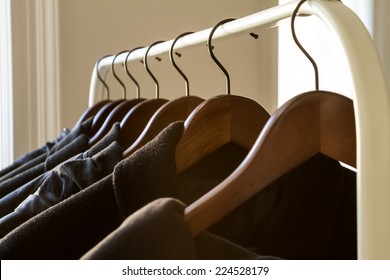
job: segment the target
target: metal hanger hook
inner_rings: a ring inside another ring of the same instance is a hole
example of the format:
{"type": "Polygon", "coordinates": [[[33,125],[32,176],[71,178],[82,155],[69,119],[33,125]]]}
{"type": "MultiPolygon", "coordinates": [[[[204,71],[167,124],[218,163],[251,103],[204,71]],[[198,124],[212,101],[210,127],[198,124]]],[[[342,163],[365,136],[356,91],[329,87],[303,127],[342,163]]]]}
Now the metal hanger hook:
{"type": "Polygon", "coordinates": [[[105,88],[107,92],[107,100],[110,99],[109,87],[108,86],[102,77],[100,76],[99,67],[100,62],[105,58],[112,56],[111,53],[110,55],[106,55],[102,57],[97,61],[96,66],[96,73],[99,80],[103,85],[104,89],[105,88]]]}
{"type": "Polygon", "coordinates": [[[299,48],[305,55],[309,60],[311,62],[314,69],[315,75],[315,88],[318,92],[319,88],[319,79],[318,68],[316,63],[314,60],[304,48],[300,43],[296,35],[295,28],[295,20],[298,12],[300,8],[306,0],[303,0],[299,2],[292,15],[291,22],[291,30],[294,41],[299,48]]]}
{"type": "Polygon", "coordinates": [[[125,85],[116,73],[114,67],[116,58],[120,55],[124,53],[129,52],[127,49],[116,54],[112,61],[111,66],[111,70],[113,74],[113,75],[120,84],[122,87],[123,94],[123,98],[126,99],[126,89],[125,85]]]}
{"type": "Polygon", "coordinates": [[[236,19],[226,19],[224,20],[223,20],[213,27],[213,28],[210,33],[207,44],[209,53],[212,58],[217,65],[218,65],[225,75],[226,79],[226,87],[227,95],[230,95],[231,92],[230,87],[230,77],[227,70],[224,67],[219,61],[214,54],[212,48],[213,50],[212,43],[212,37],[217,28],[226,23],[232,21],[236,19]]]}
{"type": "Polygon", "coordinates": [[[148,59],[148,54],[151,48],[156,45],[165,41],[158,41],[156,42],[155,42],[149,46],[144,56],[144,65],[147,71],[154,81],[155,82],[156,90],[156,97],[158,100],[159,96],[159,84],[157,80],[150,70],[148,64],[147,57],[148,59]]]}
{"type": "Polygon", "coordinates": [[[173,55],[174,46],[179,39],[187,35],[194,33],[195,32],[186,32],[182,34],[175,38],[171,46],[169,54],[170,60],[172,64],[175,68],[181,75],[184,79],[185,80],[186,92],[186,96],[189,96],[189,86],[188,79],[182,71],[177,65],[174,60],[173,55]]]}
{"type": "Polygon", "coordinates": [[[137,47],[129,51],[125,59],[124,67],[126,72],[128,75],[132,80],[135,83],[136,87],[136,93],[137,99],[140,99],[140,88],[139,84],[136,80],[132,75],[129,70],[128,65],[128,59],[131,53],[135,51],[136,50],[144,48],[145,47],[137,47]]]}

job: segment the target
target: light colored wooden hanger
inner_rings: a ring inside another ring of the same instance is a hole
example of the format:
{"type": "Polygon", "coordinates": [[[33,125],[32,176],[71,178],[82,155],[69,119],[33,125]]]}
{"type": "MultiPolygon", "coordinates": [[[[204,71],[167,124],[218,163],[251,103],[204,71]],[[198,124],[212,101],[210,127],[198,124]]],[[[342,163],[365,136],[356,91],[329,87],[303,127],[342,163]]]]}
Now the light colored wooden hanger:
{"type": "MultiPolygon", "coordinates": [[[[186,208],[185,213],[185,219],[194,237],[205,230],[238,206],[279,178],[316,154],[321,153],[329,157],[356,167],[356,136],[353,103],[349,98],[335,93],[318,90],[318,72],[314,60],[304,51],[313,65],[316,73],[316,90],[299,95],[287,102],[272,114],[253,147],[240,166],[227,178],[209,192],[186,208]]],[[[300,49],[304,50],[295,36],[294,21],[299,8],[305,0],[299,3],[292,16],[291,25],[294,39],[300,49]]]]}
{"type": "Polygon", "coordinates": [[[128,157],[145,144],[151,140],[166,127],[170,124],[176,121],[182,120],[184,121],[189,115],[204,99],[196,96],[191,96],[189,93],[189,88],[188,79],[175,62],[173,55],[173,52],[175,44],[179,39],[185,36],[194,33],[192,32],[187,32],[178,36],[173,42],[171,46],[169,54],[172,64],[177,70],[185,80],[186,91],[186,95],[182,97],[170,101],[161,106],[154,114],[141,134],[137,139],[124,153],[124,157],[128,157]]]}
{"type": "Polygon", "coordinates": [[[144,60],[144,64],[145,68],[155,83],[156,97],[155,99],[145,100],[141,102],[136,105],[128,112],[120,123],[120,129],[119,142],[121,146],[124,150],[128,149],[138,138],[153,115],[160,107],[168,101],[159,97],[159,84],[157,80],[153,74],[150,70],[148,64],[148,54],[150,49],[154,46],[164,41],[157,41],[149,46],[145,53],[144,60]]]}
{"type": "Polygon", "coordinates": [[[183,134],[176,147],[176,152],[175,156],[177,173],[180,173],[220,147],[227,143],[232,142],[249,150],[252,146],[269,116],[268,112],[259,104],[253,100],[242,96],[230,95],[230,81],[229,74],[213,53],[211,43],[213,34],[218,27],[227,22],[234,19],[227,19],[217,24],[211,31],[208,41],[208,48],[210,55],[224,73],[226,78],[227,94],[214,97],[203,102],[194,110],[186,120],[184,126],[183,134]]]}

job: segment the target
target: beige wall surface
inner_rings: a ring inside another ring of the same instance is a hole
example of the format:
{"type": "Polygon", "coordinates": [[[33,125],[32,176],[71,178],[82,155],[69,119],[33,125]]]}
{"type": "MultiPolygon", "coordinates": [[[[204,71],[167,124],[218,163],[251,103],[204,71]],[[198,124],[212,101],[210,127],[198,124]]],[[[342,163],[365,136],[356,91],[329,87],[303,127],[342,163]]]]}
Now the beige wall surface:
{"type": "MultiPolygon", "coordinates": [[[[242,17],[276,5],[276,0],[269,1],[247,0],[243,1],[231,0],[203,0],[191,1],[169,0],[158,1],[154,0],[60,0],[59,5],[60,44],[61,122],[62,127],[72,127],[82,113],[87,108],[90,82],[93,67],[98,58],[107,54],[113,54],[136,47],[149,45],[156,41],[172,39],[186,31],[198,31],[211,27],[223,19],[242,17]]],[[[260,38],[256,40],[249,35],[221,41],[215,44],[215,53],[230,73],[231,79],[232,93],[253,98],[271,111],[276,106],[277,80],[277,30],[259,31],[260,38]]],[[[207,51],[206,42],[204,46],[186,50],[176,60],[189,79],[191,93],[205,98],[226,93],[224,75],[212,61],[207,51]]],[[[171,99],[184,94],[184,83],[180,75],[175,71],[167,54],[162,56],[161,62],[150,58],[150,68],[160,83],[160,97],[171,99]]],[[[141,63],[131,62],[129,66],[141,85],[141,95],[151,99],[154,95],[154,84],[141,63]]],[[[112,93],[111,99],[121,98],[121,90],[116,81],[110,75],[107,79],[112,93]]],[[[128,98],[135,97],[135,88],[123,74],[122,69],[115,69],[127,85],[128,98]]]]}
{"type": "Polygon", "coordinates": [[[388,29],[390,25],[390,17],[387,15],[390,10],[390,1],[386,0],[375,0],[374,4],[374,39],[377,47],[382,60],[389,88],[390,88],[390,38],[388,29]]]}
{"type": "Polygon", "coordinates": [[[35,80],[35,73],[30,72],[29,58],[33,56],[30,54],[34,51],[35,39],[28,36],[28,29],[36,27],[28,14],[28,2],[25,0],[15,0],[11,2],[12,6],[12,38],[13,80],[14,78],[13,87],[14,135],[14,156],[15,158],[42,144],[36,142],[36,115],[35,106],[29,106],[38,98],[32,88],[36,87],[35,80]]]}

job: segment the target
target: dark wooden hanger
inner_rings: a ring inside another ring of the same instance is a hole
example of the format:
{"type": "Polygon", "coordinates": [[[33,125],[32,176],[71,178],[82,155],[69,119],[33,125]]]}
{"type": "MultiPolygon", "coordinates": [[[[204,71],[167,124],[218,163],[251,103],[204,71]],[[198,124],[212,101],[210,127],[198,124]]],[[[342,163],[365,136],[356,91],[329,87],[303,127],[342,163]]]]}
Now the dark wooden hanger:
{"type": "Polygon", "coordinates": [[[99,71],[99,64],[102,59],[109,56],[110,55],[108,55],[101,57],[96,63],[96,67],[95,67],[98,79],[101,81],[107,93],[107,99],[98,102],[84,111],[76,123],[74,127],[75,128],[79,126],[80,125],[89,118],[95,116],[99,111],[102,107],[111,102],[112,102],[109,98],[109,89],[107,85],[103,79],[101,77],[99,71]]]}
{"type": "MultiPolygon", "coordinates": [[[[164,104],[169,100],[158,98],[160,99],[154,99],[146,100],[134,106],[126,115],[123,119],[120,124],[120,144],[123,149],[128,149],[137,139],[145,128],[149,121],[152,117],[155,112],[164,104]]],[[[124,154],[125,157],[125,151],[124,154]]]]}
{"type": "Polygon", "coordinates": [[[114,109],[115,108],[125,100],[121,99],[120,100],[116,100],[108,103],[103,106],[96,114],[93,118],[92,125],[88,132],[88,135],[90,138],[94,136],[101,128],[109,115],[114,109]]]}
{"type": "Polygon", "coordinates": [[[102,107],[111,102],[113,101],[109,100],[101,100],[85,110],[80,117],[76,123],[74,127],[78,127],[80,125],[89,118],[95,116],[99,111],[102,107]]]}
{"type": "Polygon", "coordinates": [[[142,102],[146,100],[141,98],[139,99],[125,100],[113,108],[109,113],[102,124],[97,132],[90,138],[89,142],[89,146],[93,146],[95,144],[105,136],[110,130],[114,123],[122,121],[126,115],[133,107],[142,102]]]}
{"type": "MultiPolygon", "coordinates": [[[[146,100],[136,105],[127,113],[123,119],[120,124],[120,144],[123,149],[128,149],[137,139],[145,128],[149,121],[152,117],[155,112],[164,104],[169,101],[165,99],[159,98],[159,85],[157,80],[154,76],[150,70],[148,66],[148,54],[150,50],[153,46],[164,41],[159,41],[150,45],[145,53],[144,60],[144,64],[145,68],[155,82],[156,95],[155,99],[146,100]]],[[[126,154],[124,151],[124,156],[126,154]]]]}
{"type": "Polygon", "coordinates": [[[91,137],[89,141],[89,145],[91,146],[95,144],[107,134],[110,130],[114,123],[121,122],[129,111],[136,105],[140,103],[146,99],[140,98],[140,88],[138,83],[131,74],[128,68],[127,59],[132,52],[137,49],[142,47],[138,47],[130,51],[126,50],[118,53],[114,58],[111,64],[111,70],[114,76],[118,82],[122,87],[124,101],[119,104],[113,108],[106,118],[98,131],[91,137]],[[126,86],[116,73],[114,67],[115,63],[115,59],[120,55],[127,52],[128,53],[125,60],[124,67],[128,76],[132,79],[136,86],[137,98],[128,100],[126,100],[126,86]]]}
{"type": "MultiPolygon", "coordinates": [[[[88,132],[88,135],[90,139],[89,144],[90,146],[95,143],[100,139],[102,138],[102,132],[107,130],[105,123],[108,117],[115,108],[122,103],[126,99],[118,99],[120,100],[111,101],[102,106],[93,118],[92,125],[88,132]]],[[[100,75],[99,70],[98,72],[99,67],[99,63],[102,59],[112,55],[106,55],[101,58],[98,62],[96,66],[98,79],[102,82],[103,86],[107,89],[107,99],[110,100],[110,91],[107,85],[100,75]]],[[[126,90],[122,81],[118,77],[114,71],[113,66],[115,59],[120,53],[114,57],[114,58],[111,64],[111,69],[114,76],[123,87],[124,95],[126,90]]]]}
{"type": "MultiPolygon", "coordinates": [[[[253,147],[241,165],[227,178],[209,192],[186,208],[185,219],[191,231],[194,236],[211,226],[224,216],[275,180],[285,174],[316,154],[321,153],[332,158],[356,167],[356,136],[353,103],[349,98],[335,93],[318,90],[318,72],[314,60],[310,59],[316,71],[316,90],[299,95],[287,102],[274,113],[265,126],[253,147]]],[[[292,30],[295,42],[294,20],[300,6],[305,1],[301,1],[294,12],[292,18],[292,30]]],[[[300,44],[296,44],[301,48],[300,44]]]]}
{"type": "Polygon", "coordinates": [[[204,99],[199,97],[189,95],[189,90],[188,79],[175,62],[173,56],[173,51],[175,43],[182,37],[194,32],[187,32],[178,36],[173,42],[171,46],[169,54],[172,64],[178,71],[181,74],[185,81],[186,91],[186,96],[175,99],[166,103],[160,108],[155,113],[150,120],[140,136],[137,139],[124,153],[124,157],[128,157],[145,144],[151,140],[166,127],[171,123],[177,121],[182,120],[184,121],[189,115],[204,99]]]}
{"type": "Polygon", "coordinates": [[[176,168],[179,173],[188,168],[210,153],[227,143],[232,142],[249,150],[252,146],[269,116],[268,112],[259,104],[253,100],[245,97],[232,95],[230,93],[230,79],[226,70],[216,58],[213,53],[211,44],[212,36],[217,28],[224,23],[233,20],[230,19],[219,22],[211,31],[208,42],[208,48],[211,56],[224,73],[226,78],[227,94],[214,97],[205,101],[198,106],[185,121],[183,134],[176,148],[176,168]]]}
{"type": "MultiPolygon", "coordinates": [[[[144,128],[142,132],[139,136],[128,149],[124,152],[123,156],[128,157],[141,147],[152,139],[166,127],[173,122],[180,120],[185,120],[188,116],[203,100],[202,98],[194,96],[188,96],[180,98],[168,102],[164,104],[147,121],[147,125],[142,126],[141,124],[139,127],[144,128]]],[[[129,136],[126,136],[125,139],[133,138],[129,136]]],[[[121,133],[122,135],[122,128],[121,133]]]]}

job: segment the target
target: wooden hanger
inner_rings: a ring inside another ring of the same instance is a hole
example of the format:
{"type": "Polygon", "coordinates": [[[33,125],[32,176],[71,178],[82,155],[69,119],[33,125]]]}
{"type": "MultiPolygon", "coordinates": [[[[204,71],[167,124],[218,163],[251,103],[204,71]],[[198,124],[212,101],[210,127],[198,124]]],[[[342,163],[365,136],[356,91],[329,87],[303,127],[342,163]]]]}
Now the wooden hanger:
{"type": "Polygon", "coordinates": [[[268,112],[260,105],[255,101],[245,97],[240,96],[230,95],[230,79],[226,70],[223,66],[216,58],[213,53],[211,44],[212,36],[218,27],[233,19],[227,19],[217,24],[211,31],[208,42],[208,48],[211,56],[224,73],[226,78],[227,91],[227,95],[221,95],[207,100],[200,104],[190,115],[185,122],[182,136],[176,148],[176,168],[178,173],[188,168],[210,153],[227,143],[232,142],[249,150],[252,146],[269,116],[268,112]]]}
{"type": "MultiPolygon", "coordinates": [[[[132,145],[137,139],[140,135],[155,112],[164,104],[169,100],[159,98],[159,85],[157,80],[154,76],[150,70],[148,66],[148,54],[150,50],[153,46],[164,41],[159,41],[150,45],[145,53],[144,60],[144,65],[147,71],[155,82],[156,94],[156,98],[154,99],[146,100],[136,105],[127,113],[123,119],[120,124],[120,144],[124,150],[132,145]]],[[[126,154],[124,151],[124,156],[126,154]]]]}
{"type": "Polygon", "coordinates": [[[132,52],[137,49],[142,47],[138,47],[130,51],[125,50],[116,54],[111,64],[111,70],[118,83],[122,86],[123,96],[124,101],[119,104],[120,105],[115,106],[106,118],[98,131],[90,138],[89,142],[89,146],[93,146],[95,144],[107,134],[110,130],[114,123],[121,122],[127,113],[136,105],[145,100],[146,99],[140,98],[140,91],[138,82],[134,78],[129,71],[127,63],[127,59],[132,52]],[[135,82],[136,86],[137,94],[137,98],[135,99],[126,100],[126,87],[123,82],[116,73],[114,68],[115,60],[118,56],[127,52],[126,61],[125,59],[124,67],[129,77],[135,82]]]}
{"type": "Polygon", "coordinates": [[[139,99],[125,100],[113,108],[109,113],[102,124],[97,132],[90,138],[89,142],[89,146],[93,146],[94,145],[106,135],[110,130],[114,123],[119,122],[121,122],[129,111],[138,104],[146,100],[141,98],[139,99]]]}
{"type": "Polygon", "coordinates": [[[232,95],[221,95],[207,100],[200,104],[190,115],[185,121],[183,134],[176,147],[175,159],[177,172],[180,173],[225,144],[231,142],[245,148],[249,151],[254,143],[269,116],[265,109],[256,102],[250,99],[244,97],[232,95]]]}
{"type": "Polygon", "coordinates": [[[92,125],[88,132],[88,137],[92,137],[97,133],[104,123],[107,118],[114,108],[115,108],[125,100],[121,99],[120,100],[116,100],[108,103],[103,106],[96,114],[93,118],[92,125]]]}
{"type": "MultiPolygon", "coordinates": [[[[126,149],[134,143],[140,135],[144,129],[155,112],[164,104],[169,100],[158,98],[160,99],[152,99],[143,101],[132,108],[126,115],[123,119],[120,124],[120,144],[123,149],[126,149]]],[[[125,151],[124,154],[125,157],[125,151]]]]}
{"type": "Polygon", "coordinates": [[[343,96],[329,92],[320,92],[314,91],[297,96],[278,109],[270,118],[253,147],[241,165],[226,179],[208,193],[186,208],[186,220],[194,236],[206,229],[278,178],[299,165],[316,154],[321,153],[356,167],[356,140],[353,105],[351,100],[343,96]]]}
{"type": "MultiPolygon", "coordinates": [[[[314,60],[310,59],[315,67],[316,77],[316,91],[304,93],[288,101],[273,114],[265,126],[253,147],[241,165],[227,178],[216,187],[186,208],[185,219],[194,237],[195,236],[215,223],[220,219],[281,176],[285,174],[316,154],[321,153],[335,159],[356,167],[356,135],[353,102],[346,97],[335,93],[318,90],[318,72],[314,60]]],[[[294,20],[300,6],[305,1],[301,1],[294,12],[291,21],[293,35],[295,41],[294,20]]],[[[302,48],[298,41],[298,46],[302,48]]]]}
{"type": "MultiPolygon", "coordinates": [[[[115,60],[123,51],[114,56],[111,66],[111,70],[114,76],[118,81],[122,87],[123,91],[124,99],[115,100],[108,103],[102,106],[96,114],[93,119],[92,125],[88,132],[88,135],[90,138],[89,144],[90,146],[98,141],[102,136],[102,131],[106,131],[105,123],[108,117],[113,110],[119,105],[125,101],[126,88],[123,83],[116,74],[113,67],[115,60]]],[[[98,78],[103,84],[107,90],[107,96],[109,100],[109,89],[107,85],[104,81],[100,76],[99,72],[97,69],[98,78]]],[[[107,57],[106,55],[102,58],[107,57]]],[[[98,64],[97,67],[98,70],[98,64]]]]}
{"type": "Polygon", "coordinates": [[[140,136],[137,139],[124,153],[124,157],[128,157],[145,144],[151,140],[166,127],[171,123],[177,121],[181,120],[185,120],[189,115],[204,99],[199,97],[189,95],[189,90],[188,79],[177,65],[174,60],[173,55],[173,51],[175,43],[182,37],[194,32],[187,32],[178,36],[173,42],[170,49],[169,56],[170,54],[170,59],[173,65],[183,77],[185,81],[186,91],[186,96],[170,101],[166,103],[160,108],[155,113],[150,120],[140,136]]]}
{"type": "Polygon", "coordinates": [[[80,125],[89,118],[95,116],[103,106],[113,101],[109,100],[101,100],[92,106],[86,109],[82,114],[76,123],[74,127],[78,127],[80,125]]]}
{"type": "Polygon", "coordinates": [[[96,71],[98,79],[102,82],[103,85],[107,92],[107,99],[98,102],[84,111],[76,123],[73,129],[77,127],[83,123],[86,120],[91,117],[96,115],[102,107],[111,102],[112,102],[109,98],[109,89],[107,85],[103,79],[101,77],[99,71],[99,64],[102,59],[111,55],[107,55],[102,57],[96,62],[96,71]]]}

